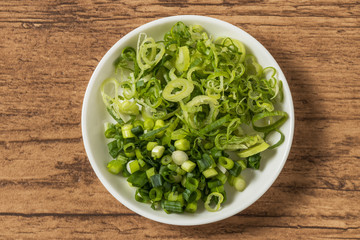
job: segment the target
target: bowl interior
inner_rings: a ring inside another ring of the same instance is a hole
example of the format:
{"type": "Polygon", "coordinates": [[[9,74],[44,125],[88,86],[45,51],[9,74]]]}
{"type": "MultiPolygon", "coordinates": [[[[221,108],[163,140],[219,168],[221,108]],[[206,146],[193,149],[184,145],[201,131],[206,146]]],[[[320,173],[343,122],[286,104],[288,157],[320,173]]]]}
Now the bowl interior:
{"type": "Polygon", "coordinates": [[[132,31],[117,42],[106,54],[98,65],[92,76],[87,88],[83,104],[82,117],[82,131],[85,148],[90,162],[99,179],[111,194],[124,205],[136,213],[153,220],[169,224],[182,225],[198,225],[217,221],[231,216],[243,210],[260,198],[276,179],[282,168],[288,156],[291,146],[294,128],[294,110],[290,91],[284,75],[279,66],[270,54],[258,41],[242,30],[228,23],[208,17],[187,15],[163,18],[144,25],[132,31]],[[100,92],[100,86],[103,80],[112,75],[114,70],[113,65],[114,60],[118,57],[124,47],[129,46],[136,47],[138,35],[143,32],[159,40],[177,21],[182,21],[186,24],[198,24],[204,27],[209,34],[215,37],[228,36],[243,42],[249,51],[253,53],[263,67],[272,66],[278,70],[278,78],[283,81],[284,93],[284,101],[280,108],[289,114],[289,119],[281,128],[286,137],[284,142],[279,148],[263,153],[260,170],[245,169],[242,174],[248,185],[243,192],[237,192],[231,187],[227,188],[227,200],[222,209],[214,213],[204,210],[203,206],[199,206],[199,210],[194,214],[166,214],[163,210],[154,211],[149,205],[136,202],[134,198],[135,188],[131,188],[124,177],[112,175],[107,171],[106,166],[111,159],[108,153],[106,144],[108,140],[104,137],[104,129],[103,124],[111,120],[103,104],[100,92]]]}

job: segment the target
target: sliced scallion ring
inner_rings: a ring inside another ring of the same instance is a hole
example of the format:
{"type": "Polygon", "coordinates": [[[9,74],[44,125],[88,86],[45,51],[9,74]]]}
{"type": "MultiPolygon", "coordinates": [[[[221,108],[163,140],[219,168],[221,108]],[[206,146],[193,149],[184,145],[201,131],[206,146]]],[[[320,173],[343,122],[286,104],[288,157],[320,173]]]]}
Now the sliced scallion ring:
{"type": "Polygon", "coordinates": [[[182,78],[178,78],[169,82],[165,87],[162,94],[164,98],[165,99],[172,102],[178,102],[187,97],[191,94],[194,88],[194,86],[191,81],[182,78]]]}

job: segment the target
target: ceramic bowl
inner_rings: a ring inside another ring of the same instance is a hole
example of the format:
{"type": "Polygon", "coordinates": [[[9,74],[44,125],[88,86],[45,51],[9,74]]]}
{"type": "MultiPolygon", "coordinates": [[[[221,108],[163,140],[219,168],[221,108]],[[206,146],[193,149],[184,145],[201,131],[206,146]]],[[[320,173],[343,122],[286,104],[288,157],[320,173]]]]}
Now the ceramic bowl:
{"type": "Polygon", "coordinates": [[[221,220],[237,214],[248,207],[256,201],[269,189],[280,173],[287,159],[291,147],[294,130],[294,109],[290,90],[285,77],[279,66],[268,50],[253,37],[238,27],[226,22],[213,18],[202,16],[185,15],[162,18],[143,25],[135,29],[120,39],[104,56],[96,68],[89,82],[84,98],[82,112],[82,132],[85,149],[89,160],[97,176],[108,191],[122,204],[136,213],[152,220],[168,224],[179,225],[197,225],[209,223],[221,220]],[[140,33],[145,33],[159,41],[169,29],[179,20],[187,24],[200,24],[211,35],[215,37],[228,36],[244,43],[248,51],[255,55],[262,67],[273,66],[278,70],[278,78],[283,82],[284,100],[280,108],[289,114],[289,120],[280,128],[286,137],[284,143],[277,149],[263,153],[260,170],[245,169],[242,174],[248,185],[243,192],[238,192],[229,186],[227,190],[227,201],[218,212],[209,212],[200,207],[196,213],[172,214],[167,214],[162,210],[152,210],[149,204],[138,203],[134,198],[135,189],[130,187],[124,177],[112,174],[107,171],[106,164],[112,159],[108,153],[103,125],[106,121],[110,120],[103,103],[100,92],[100,86],[104,79],[110,76],[114,70],[113,63],[124,47],[131,46],[136,47],[137,40],[140,33]]]}

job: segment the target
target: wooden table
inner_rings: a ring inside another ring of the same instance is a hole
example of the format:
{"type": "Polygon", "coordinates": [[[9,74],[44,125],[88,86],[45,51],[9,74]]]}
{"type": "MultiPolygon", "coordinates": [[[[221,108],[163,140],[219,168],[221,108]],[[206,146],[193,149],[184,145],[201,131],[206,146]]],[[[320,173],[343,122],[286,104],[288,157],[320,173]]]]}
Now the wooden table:
{"type": "Polygon", "coordinates": [[[360,1],[297,1],[244,1],[226,0],[206,1],[202,0],[96,1],[84,0],[68,1],[20,1],[2,0],[0,4],[0,157],[0,239],[51,239],[55,238],[88,239],[203,239],[333,239],[360,239],[360,76],[360,1]],[[115,200],[105,189],[95,175],[88,161],[83,145],[80,124],[82,101],[90,77],[100,59],[117,40],[133,29],[152,20],[177,14],[194,14],[211,16],[231,23],[243,29],[259,40],[271,53],[280,64],[288,80],[293,96],[296,118],[295,136],[291,152],[284,169],[274,184],[256,203],[237,215],[219,222],[202,226],[188,227],[170,226],[149,220],[134,213],[115,200]]]}

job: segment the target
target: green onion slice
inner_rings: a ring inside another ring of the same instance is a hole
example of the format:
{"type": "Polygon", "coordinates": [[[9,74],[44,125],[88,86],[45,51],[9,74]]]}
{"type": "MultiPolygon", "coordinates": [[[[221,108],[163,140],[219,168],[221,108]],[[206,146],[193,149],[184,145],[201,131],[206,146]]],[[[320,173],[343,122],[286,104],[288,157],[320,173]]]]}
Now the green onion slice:
{"type": "Polygon", "coordinates": [[[214,212],[219,210],[222,202],[223,202],[224,198],[222,194],[217,192],[212,192],[214,193],[211,193],[207,196],[206,201],[204,205],[207,210],[211,212],[214,212]]]}
{"type": "Polygon", "coordinates": [[[178,78],[169,82],[165,87],[162,94],[164,98],[165,99],[172,102],[178,102],[187,97],[191,94],[194,88],[194,86],[192,82],[182,78],[178,78]]]}
{"type": "Polygon", "coordinates": [[[285,123],[288,118],[288,114],[286,112],[280,111],[274,111],[272,112],[264,112],[254,115],[254,117],[252,119],[252,123],[254,130],[261,132],[269,132],[278,128],[285,123]],[[263,119],[268,118],[271,117],[279,117],[281,118],[272,123],[266,124],[268,125],[262,126],[256,125],[256,122],[260,120],[265,120],[263,119]]]}

